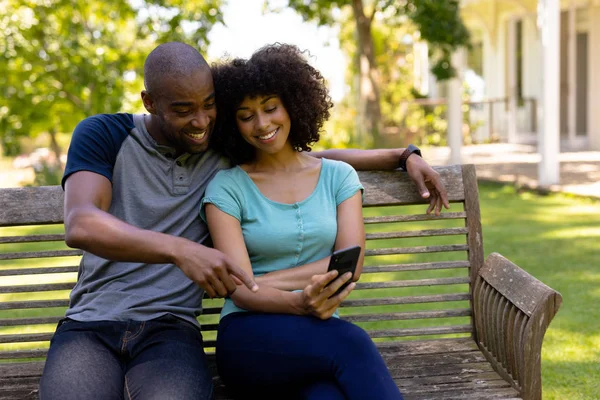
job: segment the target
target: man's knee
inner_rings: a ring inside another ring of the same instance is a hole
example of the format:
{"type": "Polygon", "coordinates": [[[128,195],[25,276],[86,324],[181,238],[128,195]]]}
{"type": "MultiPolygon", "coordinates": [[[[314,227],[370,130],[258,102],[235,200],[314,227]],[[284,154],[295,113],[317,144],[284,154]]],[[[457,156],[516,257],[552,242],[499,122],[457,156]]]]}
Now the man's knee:
{"type": "MultiPolygon", "coordinates": [[[[112,351],[99,340],[97,335],[88,331],[72,331],[66,326],[57,328],[57,334],[53,337],[40,383],[40,399],[71,399],[84,398],[88,399],[117,398],[122,397],[124,372],[122,365],[112,351]]],[[[73,326],[79,323],[71,322],[73,326]]]]}
{"type": "Polygon", "coordinates": [[[146,375],[151,371],[130,371],[125,378],[124,395],[125,399],[162,400],[208,400],[212,399],[213,390],[212,377],[207,369],[184,368],[186,367],[175,368],[164,365],[163,373],[152,376],[146,375]]]}

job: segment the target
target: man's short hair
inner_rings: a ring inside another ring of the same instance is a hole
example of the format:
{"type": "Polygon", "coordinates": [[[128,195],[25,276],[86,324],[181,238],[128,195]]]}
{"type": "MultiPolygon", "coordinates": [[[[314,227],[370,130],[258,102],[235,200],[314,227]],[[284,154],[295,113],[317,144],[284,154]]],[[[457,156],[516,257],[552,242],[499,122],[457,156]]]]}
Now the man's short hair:
{"type": "Polygon", "coordinates": [[[205,68],[209,68],[207,62],[197,49],[187,44],[179,42],[169,42],[157,46],[148,56],[144,64],[144,84],[146,91],[150,93],[159,91],[161,83],[165,76],[186,76],[199,69],[205,68]]]}

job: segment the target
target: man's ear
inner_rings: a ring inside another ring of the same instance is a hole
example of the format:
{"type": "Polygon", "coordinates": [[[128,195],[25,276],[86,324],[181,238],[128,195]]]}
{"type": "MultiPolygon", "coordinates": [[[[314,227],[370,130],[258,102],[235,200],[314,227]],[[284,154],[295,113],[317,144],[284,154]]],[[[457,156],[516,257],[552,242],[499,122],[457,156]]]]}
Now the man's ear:
{"type": "Polygon", "coordinates": [[[145,108],[151,114],[156,114],[156,108],[155,103],[151,95],[146,90],[142,90],[141,95],[142,100],[145,108]]]}

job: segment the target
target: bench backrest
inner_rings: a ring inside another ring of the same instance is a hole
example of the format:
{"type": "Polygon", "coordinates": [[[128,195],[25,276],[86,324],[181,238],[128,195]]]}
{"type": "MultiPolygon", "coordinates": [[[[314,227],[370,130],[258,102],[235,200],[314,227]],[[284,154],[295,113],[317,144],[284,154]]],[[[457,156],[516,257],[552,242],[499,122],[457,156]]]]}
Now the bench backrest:
{"type": "MultiPolygon", "coordinates": [[[[483,262],[483,251],[477,185],[474,165],[436,167],[447,189],[453,207],[439,216],[425,214],[426,206],[405,173],[380,171],[358,173],[365,188],[364,211],[368,242],[363,275],[355,290],[340,310],[342,317],[364,327],[376,341],[390,342],[420,338],[473,335],[471,284],[483,262]]],[[[67,248],[64,242],[63,215],[63,190],[58,186],[0,189],[0,360],[31,360],[45,357],[49,342],[58,320],[64,316],[70,290],[76,280],[81,251],[67,248]]],[[[205,299],[203,314],[200,318],[207,352],[212,353],[222,300],[205,299]]]]}

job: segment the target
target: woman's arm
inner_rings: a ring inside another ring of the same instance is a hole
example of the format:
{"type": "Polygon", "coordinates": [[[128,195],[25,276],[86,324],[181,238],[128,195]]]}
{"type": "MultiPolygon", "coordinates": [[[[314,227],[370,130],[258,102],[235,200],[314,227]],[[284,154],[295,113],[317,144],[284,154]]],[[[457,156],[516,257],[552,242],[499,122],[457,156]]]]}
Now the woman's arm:
{"type": "MultiPolygon", "coordinates": [[[[314,315],[320,318],[329,318],[342,301],[353,289],[353,285],[348,286],[341,294],[330,298],[340,286],[350,278],[349,276],[335,282],[325,289],[326,284],[337,275],[336,271],[322,276],[310,283],[306,283],[302,288],[303,292],[291,292],[275,288],[265,284],[260,284],[258,292],[253,292],[242,285],[232,294],[231,298],[237,306],[247,310],[271,313],[280,313],[302,315],[314,315]]],[[[222,251],[237,265],[252,278],[254,276],[243,237],[241,226],[238,220],[209,203],[205,205],[206,218],[215,249],[222,251]]]]}
{"type": "MultiPolygon", "coordinates": [[[[360,191],[341,203],[337,208],[337,233],[334,250],[338,250],[353,246],[358,245],[362,248],[361,255],[357,267],[356,272],[352,278],[354,282],[359,279],[362,269],[364,257],[365,243],[365,233],[362,212],[362,202],[361,193],[360,191]]],[[[313,276],[326,273],[329,263],[330,256],[312,263],[288,269],[272,272],[256,278],[258,285],[265,285],[287,291],[304,289],[310,283],[313,276]]]]}

